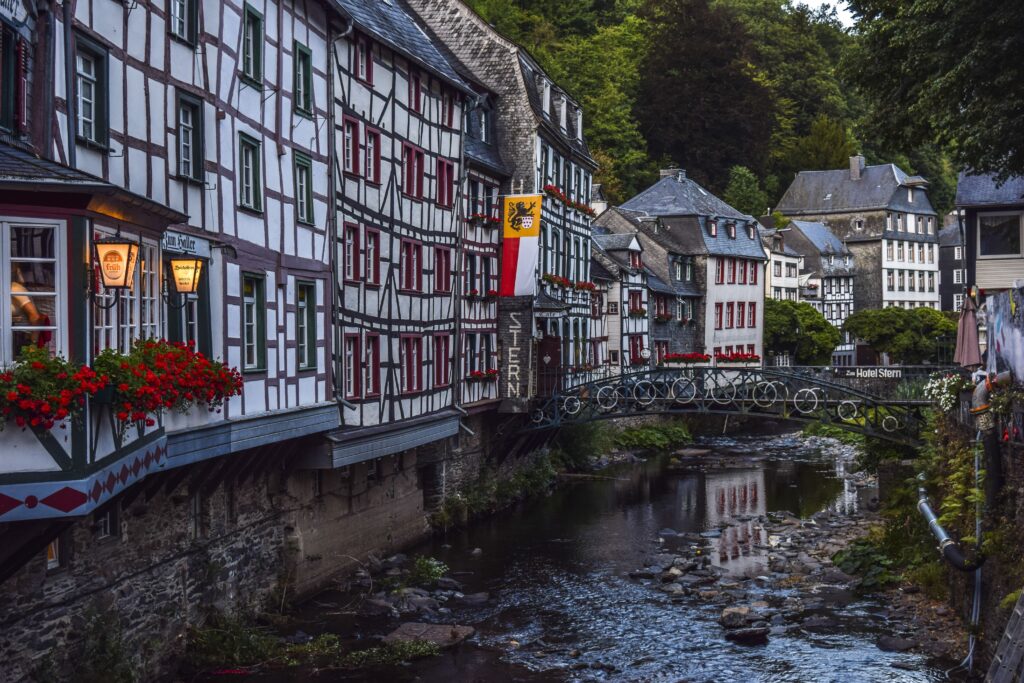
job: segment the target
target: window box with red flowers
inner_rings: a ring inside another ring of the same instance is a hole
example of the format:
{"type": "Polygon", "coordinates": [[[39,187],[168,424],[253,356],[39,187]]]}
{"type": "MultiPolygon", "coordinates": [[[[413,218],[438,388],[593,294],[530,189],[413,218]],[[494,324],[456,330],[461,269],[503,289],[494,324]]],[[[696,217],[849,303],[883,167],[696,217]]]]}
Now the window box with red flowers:
{"type": "Polygon", "coordinates": [[[85,409],[86,399],[95,396],[106,388],[108,380],[88,367],[77,366],[62,358],[51,356],[46,349],[33,346],[26,346],[17,362],[0,374],[0,411],[5,419],[0,422],[0,430],[9,421],[22,428],[41,432],[56,427],[65,428],[67,419],[79,419],[85,409]]]}
{"type": "Polygon", "coordinates": [[[595,291],[597,288],[595,283],[587,281],[577,281],[574,286],[576,290],[583,291],[595,291]]]}
{"type": "Polygon", "coordinates": [[[492,382],[497,380],[498,376],[498,369],[489,369],[484,371],[479,370],[475,370],[468,373],[466,380],[472,382],[492,382]]]}
{"type": "Polygon", "coordinates": [[[485,294],[485,298],[489,299],[493,299],[498,297],[498,291],[495,289],[488,289],[485,294]]]}
{"type": "Polygon", "coordinates": [[[543,189],[544,193],[549,197],[556,200],[568,208],[581,212],[590,217],[594,217],[596,213],[588,204],[571,200],[562,190],[553,184],[546,184],[543,189]]]}
{"type": "Polygon", "coordinates": [[[466,218],[466,222],[476,227],[494,228],[501,223],[501,219],[496,217],[481,213],[473,213],[466,218]]]}
{"type": "Polygon", "coordinates": [[[628,313],[629,317],[633,318],[637,318],[646,317],[647,313],[647,308],[630,308],[628,313]]]}
{"type": "Polygon", "coordinates": [[[662,364],[690,364],[707,363],[712,359],[710,355],[697,352],[688,352],[686,353],[667,353],[662,359],[662,364]]]}
{"type": "Polygon", "coordinates": [[[197,406],[202,406],[211,412],[219,412],[226,399],[241,393],[243,382],[239,371],[218,361],[211,360],[188,344],[163,340],[148,339],[136,341],[127,355],[109,348],[98,355],[94,364],[97,373],[108,379],[113,394],[109,405],[118,424],[116,431],[119,439],[130,424],[153,426],[164,409],[184,413],[197,406]]]}
{"type": "Polygon", "coordinates": [[[473,299],[478,298],[480,294],[479,290],[474,288],[467,291],[464,297],[468,299],[473,299]]]}
{"type": "Polygon", "coordinates": [[[673,316],[671,313],[660,313],[654,315],[654,321],[660,323],[666,323],[672,320],[673,316]]]}
{"type": "Polygon", "coordinates": [[[759,363],[761,359],[759,355],[751,353],[737,352],[726,354],[715,354],[715,360],[717,364],[732,364],[755,363],[759,363]]]}
{"type": "Polygon", "coordinates": [[[566,278],[550,273],[545,273],[542,277],[543,281],[557,287],[570,288],[572,285],[571,281],[566,278]]]}

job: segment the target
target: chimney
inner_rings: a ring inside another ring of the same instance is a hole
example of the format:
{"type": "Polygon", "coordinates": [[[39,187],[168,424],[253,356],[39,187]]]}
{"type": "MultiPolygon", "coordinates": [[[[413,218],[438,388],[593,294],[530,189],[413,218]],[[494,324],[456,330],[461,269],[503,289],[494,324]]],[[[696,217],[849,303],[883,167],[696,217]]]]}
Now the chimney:
{"type": "Polygon", "coordinates": [[[861,155],[858,155],[850,157],[850,180],[860,180],[863,171],[865,167],[865,158],[861,155]]]}
{"type": "Polygon", "coordinates": [[[665,178],[672,177],[680,182],[686,179],[686,170],[676,167],[665,168],[660,170],[660,178],[665,178]]]}

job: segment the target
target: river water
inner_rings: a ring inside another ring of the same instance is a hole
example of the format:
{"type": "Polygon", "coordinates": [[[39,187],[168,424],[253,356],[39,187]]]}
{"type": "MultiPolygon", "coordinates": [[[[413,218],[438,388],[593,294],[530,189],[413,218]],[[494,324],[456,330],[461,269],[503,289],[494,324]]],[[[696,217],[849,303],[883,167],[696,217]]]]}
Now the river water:
{"type": "MultiPolygon", "coordinates": [[[[892,634],[885,603],[860,597],[828,614],[833,626],[773,634],[766,646],[743,646],[726,641],[717,620],[722,606],[705,605],[692,598],[676,602],[650,585],[626,576],[657,550],[659,530],[667,527],[680,532],[702,532],[719,527],[723,519],[742,520],[782,509],[805,518],[826,508],[840,514],[855,514],[873,492],[857,488],[842,477],[850,461],[851,450],[827,439],[806,441],[795,435],[712,440],[699,445],[713,452],[680,468],[661,458],[601,471],[602,479],[575,480],[550,496],[426,543],[408,553],[435,556],[446,563],[468,593],[487,590],[491,599],[482,605],[452,608],[452,613],[434,617],[435,622],[469,624],[478,631],[468,643],[434,658],[413,664],[387,679],[443,682],[524,680],[850,682],[946,680],[942,672],[951,663],[932,663],[919,654],[883,652],[875,644],[880,634],[892,634]]],[[[766,573],[763,534],[753,521],[728,527],[712,544],[713,563],[749,576],[766,573]]],[[[307,633],[333,629],[329,619],[306,624],[307,633]]],[[[299,675],[278,680],[308,680],[299,675]]],[[[328,594],[319,604],[333,602],[328,594]]],[[[312,617],[309,607],[299,611],[312,617]]]]}

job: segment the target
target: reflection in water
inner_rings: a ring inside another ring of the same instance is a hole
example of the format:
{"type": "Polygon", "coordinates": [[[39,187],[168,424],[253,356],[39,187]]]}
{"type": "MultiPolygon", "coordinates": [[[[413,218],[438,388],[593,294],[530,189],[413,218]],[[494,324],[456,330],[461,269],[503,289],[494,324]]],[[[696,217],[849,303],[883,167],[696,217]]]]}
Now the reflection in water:
{"type": "MultiPolygon", "coordinates": [[[[936,681],[939,675],[918,655],[881,652],[874,644],[878,635],[886,631],[879,605],[867,600],[846,607],[834,632],[805,635],[797,630],[773,636],[767,646],[749,648],[726,642],[716,620],[721,607],[688,600],[677,605],[649,585],[625,577],[659,548],[653,541],[665,526],[680,532],[713,532],[719,525],[732,523],[713,539],[713,562],[742,573],[763,572],[765,533],[756,519],[767,512],[787,511],[804,517],[829,507],[837,511],[857,510],[857,492],[840,478],[845,466],[837,452],[822,452],[808,447],[796,436],[713,441],[715,450],[742,454],[736,459],[703,459],[691,471],[669,471],[659,460],[610,472],[616,479],[579,482],[547,498],[413,550],[443,559],[469,591],[489,590],[493,598],[483,607],[457,608],[438,619],[472,624],[478,628],[478,642],[506,650],[511,639],[524,645],[508,651],[507,658],[532,669],[549,671],[553,680],[680,681],[936,681]],[[917,668],[914,672],[891,668],[897,662],[917,668]],[[473,558],[468,550],[482,547],[484,555],[473,558]],[[582,664],[592,667],[576,673],[568,667],[582,664]],[[564,654],[574,649],[582,651],[577,659],[564,654]],[[615,674],[594,666],[615,666],[615,674]]],[[[462,675],[457,654],[442,664],[425,662],[417,667],[419,679],[449,681],[462,675]]]]}

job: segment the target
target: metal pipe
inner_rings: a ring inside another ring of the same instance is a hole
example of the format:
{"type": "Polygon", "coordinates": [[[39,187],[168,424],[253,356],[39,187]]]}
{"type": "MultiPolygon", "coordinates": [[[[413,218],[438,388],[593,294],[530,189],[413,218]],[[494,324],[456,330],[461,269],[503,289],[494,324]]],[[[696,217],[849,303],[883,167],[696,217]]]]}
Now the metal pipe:
{"type": "Polygon", "coordinates": [[[68,165],[74,169],[77,164],[76,146],[77,120],[77,100],[74,88],[74,74],[73,33],[72,35],[73,13],[72,0],[64,0],[62,8],[63,16],[63,28],[65,72],[65,98],[67,118],[66,132],[68,155],[68,165]]]}
{"type": "Polygon", "coordinates": [[[939,522],[929,503],[926,492],[923,485],[924,475],[920,474],[918,478],[922,483],[919,487],[919,499],[917,507],[927,522],[930,530],[939,543],[938,548],[942,555],[950,565],[961,571],[972,571],[978,568],[984,561],[984,557],[969,562],[957,543],[951,539],[939,522]]]}

